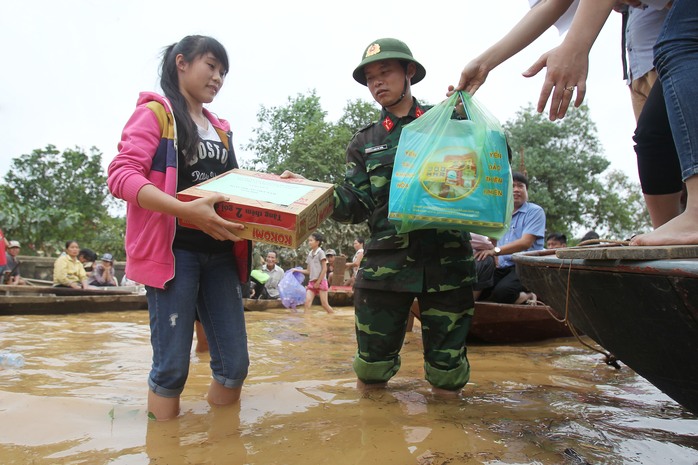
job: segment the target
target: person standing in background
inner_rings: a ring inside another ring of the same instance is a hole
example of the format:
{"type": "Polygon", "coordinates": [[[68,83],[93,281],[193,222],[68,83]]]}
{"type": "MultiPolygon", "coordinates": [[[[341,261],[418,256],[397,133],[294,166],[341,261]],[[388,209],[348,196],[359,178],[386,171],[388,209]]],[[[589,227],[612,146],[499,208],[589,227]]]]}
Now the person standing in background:
{"type": "Polygon", "coordinates": [[[352,261],[345,266],[350,270],[351,277],[344,284],[348,286],[353,286],[365,252],[364,253],[365,239],[362,237],[358,237],[353,241],[353,246],[355,250],[355,253],[352,258],[352,261]]]}
{"type": "Polygon", "coordinates": [[[318,295],[322,306],[325,311],[330,314],[335,313],[328,301],[328,293],[329,285],[327,279],[327,260],[325,253],[321,247],[325,237],[320,232],[313,232],[307,240],[310,250],[306,262],[309,268],[298,271],[308,276],[308,280],[305,303],[305,312],[309,312],[315,296],[318,295]]]}

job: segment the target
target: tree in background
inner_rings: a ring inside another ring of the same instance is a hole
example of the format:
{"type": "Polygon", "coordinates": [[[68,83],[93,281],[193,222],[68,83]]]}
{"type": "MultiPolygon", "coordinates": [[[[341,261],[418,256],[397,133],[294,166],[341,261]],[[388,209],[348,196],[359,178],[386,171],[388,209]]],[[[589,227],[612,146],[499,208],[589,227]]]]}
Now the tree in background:
{"type": "Polygon", "coordinates": [[[100,253],[110,252],[118,259],[124,258],[123,245],[124,218],[109,216],[109,210],[115,203],[106,186],[106,178],[101,165],[102,155],[96,148],[91,148],[89,154],[78,148],[60,153],[52,144],[43,149],[36,149],[30,154],[25,154],[14,159],[0,187],[0,200],[3,206],[0,216],[0,220],[8,237],[19,240],[23,245],[23,253],[53,256],[64,247],[65,240],[76,240],[84,247],[92,248],[100,253]]]}
{"type": "Polygon", "coordinates": [[[578,109],[573,109],[563,120],[552,122],[529,106],[520,110],[515,117],[504,125],[509,137],[509,143],[514,151],[512,164],[513,170],[520,170],[522,160],[529,178],[529,195],[532,201],[545,208],[547,223],[547,232],[563,232],[572,238],[575,231],[594,229],[605,237],[611,239],[627,239],[631,234],[650,228],[649,217],[644,206],[639,185],[632,182],[623,172],[613,171],[605,173],[610,163],[602,154],[602,148],[597,136],[597,129],[590,117],[588,107],[583,105],[578,109]]]}
{"type": "MultiPolygon", "coordinates": [[[[314,90],[305,95],[299,94],[294,98],[289,97],[287,105],[269,108],[262,106],[257,115],[259,127],[253,130],[255,136],[245,148],[256,155],[244,168],[279,174],[288,169],[312,180],[335,184],[343,181],[345,170],[346,148],[353,134],[364,126],[378,118],[379,111],[371,104],[361,100],[349,101],[345,107],[341,118],[335,123],[327,120],[327,113],[322,109],[319,98],[314,90]]],[[[345,225],[330,219],[325,221],[318,230],[327,237],[323,249],[332,248],[351,257],[355,253],[352,245],[355,237],[368,235],[367,225],[345,225]]],[[[299,264],[304,267],[308,249],[305,245],[296,250],[279,248],[280,262],[285,269],[299,264]]],[[[267,250],[269,245],[257,244],[259,251],[267,250]]]]}

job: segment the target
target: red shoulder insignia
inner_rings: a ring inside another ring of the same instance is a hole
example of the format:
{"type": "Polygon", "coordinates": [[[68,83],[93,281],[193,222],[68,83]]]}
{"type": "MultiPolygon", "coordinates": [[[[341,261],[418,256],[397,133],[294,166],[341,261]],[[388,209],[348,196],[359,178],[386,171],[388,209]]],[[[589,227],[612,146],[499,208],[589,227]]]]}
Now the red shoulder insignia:
{"type": "Polygon", "coordinates": [[[382,126],[389,132],[393,129],[394,125],[393,121],[391,120],[389,116],[385,116],[387,117],[382,121],[382,126]]]}

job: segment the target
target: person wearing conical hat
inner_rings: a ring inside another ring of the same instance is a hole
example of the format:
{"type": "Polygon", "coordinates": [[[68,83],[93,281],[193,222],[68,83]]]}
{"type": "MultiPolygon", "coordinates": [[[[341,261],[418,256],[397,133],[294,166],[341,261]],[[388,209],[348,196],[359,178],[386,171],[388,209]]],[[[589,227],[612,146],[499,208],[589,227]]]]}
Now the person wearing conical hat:
{"type": "MultiPolygon", "coordinates": [[[[417,299],[421,311],[425,377],[436,395],[458,395],[469,379],[470,368],[466,355],[465,341],[470,325],[474,307],[472,286],[475,280],[475,265],[468,235],[453,230],[429,229],[400,234],[388,220],[388,206],[391,180],[396,151],[402,128],[430,109],[412,96],[412,86],[425,79],[426,69],[414,58],[406,43],[394,38],[380,38],[364,48],[360,62],[353,72],[353,78],[369,90],[374,100],[382,107],[379,120],[364,127],[354,135],[347,149],[345,181],[335,186],[333,219],[345,223],[360,223],[367,220],[371,233],[364,247],[365,253],[357,272],[354,287],[355,317],[358,349],[352,364],[358,379],[357,386],[362,389],[384,387],[400,368],[400,354],[411,305],[417,299]]],[[[299,176],[286,171],[284,177],[299,176]]]]}

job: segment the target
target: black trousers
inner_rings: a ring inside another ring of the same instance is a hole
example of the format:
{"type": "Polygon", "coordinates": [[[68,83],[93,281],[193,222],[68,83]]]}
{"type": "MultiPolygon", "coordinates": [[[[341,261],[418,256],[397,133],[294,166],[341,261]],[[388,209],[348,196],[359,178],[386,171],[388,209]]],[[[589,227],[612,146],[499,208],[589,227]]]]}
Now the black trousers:
{"type": "Polygon", "coordinates": [[[679,162],[669,122],[661,83],[659,79],[653,85],[639,118],[633,139],[636,144],[634,148],[637,156],[638,172],[643,194],[660,195],[677,193],[683,189],[683,184],[679,162]]]}
{"type": "Polygon", "coordinates": [[[516,272],[515,265],[510,267],[496,268],[494,272],[494,286],[488,289],[485,289],[481,295],[480,299],[501,303],[514,303],[518,298],[521,292],[525,292],[526,288],[521,283],[516,272]]]}

